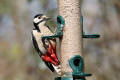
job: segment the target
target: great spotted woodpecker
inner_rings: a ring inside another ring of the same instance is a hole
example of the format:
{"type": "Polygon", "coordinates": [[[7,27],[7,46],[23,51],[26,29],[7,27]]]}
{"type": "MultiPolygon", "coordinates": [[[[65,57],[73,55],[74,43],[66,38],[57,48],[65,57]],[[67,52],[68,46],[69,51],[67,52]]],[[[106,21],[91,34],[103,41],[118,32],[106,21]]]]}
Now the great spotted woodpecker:
{"type": "Polygon", "coordinates": [[[42,39],[43,36],[49,36],[54,35],[50,29],[50,27],[46,25],[46,22],[51,19],[45,15],[41,14],[39,14],[35,16],[33,20],[34,28],[32,31],[32,40],[35,48],[38,53],[38,54],[42,59],[48,68],[53,72],[56,71],[59,75],[60,73],[60,63],[57,57],[56,52],[56,40],[54,38],[50,39],[42,39]]]}

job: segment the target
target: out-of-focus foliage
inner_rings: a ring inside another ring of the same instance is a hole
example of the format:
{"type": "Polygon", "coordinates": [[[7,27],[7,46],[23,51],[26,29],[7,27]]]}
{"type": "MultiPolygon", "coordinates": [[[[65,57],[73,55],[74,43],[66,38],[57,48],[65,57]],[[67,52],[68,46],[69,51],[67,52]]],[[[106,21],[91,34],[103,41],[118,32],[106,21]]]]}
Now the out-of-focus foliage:
{"type": "Polygon", "coordinates": [[[85,16],[84,23],[84,29],[87,30],[88,33],[98,33],[102,36],[101,37],[100,39],[90,40],[84,40],[84,47],[85,59],[85,63],[86,67],[85,67],[87,72],[92,72],[93,74],[94,75],[90,78],[87,79],[94,80],[92,79],[99,80],[119,80],[120,76],[119,70],[120,72],[120,66],[119,62],[120,58],[120,51],[119,53],[120,45],[120,15],[119,17],[120,13],[119,12],[120,8],[118,5],[120,2],[119,0],[85,0],[82,7],[83,15],[85,16]]]}
{"type": "Polygon", "coordinates": [[[9,0],[0,0],[0,13],[1,13],[5,14],[10,12],[11,8],[11,3],[10,5],[9,0]]]}
{"type": "MultiPolygon", "coordinates": [[[[54,24],[56,21],[56,17],[58,13],[57,10],[57,0],[0,0],[0,80],[51,80],[56,76],[53,74],[47,69],[42,61],[37,54],[34,48],[33,47],[31,39],[31,31],[33,26],[32,23],[33,16],[39,13],[44,13],[49,16],[53,18],[52,20],[47,23],[48,25],[52,26],[51,29],[55,28],[56,24],[54,24]]],[[[85,71],[93,73],[92,77],[88,78],[88,80],[119,80],[120,78],[120,62],[119,64],[120,56],[120,51],[119,53],[120,47],[120,1],[118,0],[83,0],[81,6],[82,15],[84,16],[84,31],[89,34],[90,33],[97,33],[101,35],[101,37],[102,38],[93,40],[89,39],[84,39],[84,51],[85,67],[85,71]]]]}

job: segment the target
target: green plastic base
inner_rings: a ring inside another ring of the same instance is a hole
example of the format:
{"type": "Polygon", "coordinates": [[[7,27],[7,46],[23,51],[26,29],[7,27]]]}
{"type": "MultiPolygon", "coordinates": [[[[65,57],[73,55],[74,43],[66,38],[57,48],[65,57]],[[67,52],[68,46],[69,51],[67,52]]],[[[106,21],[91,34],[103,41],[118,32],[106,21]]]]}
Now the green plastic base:
{"type": "Polygon", "coordinates": [[[66,77],[60,78],[62,77],[56,77],[55,80],[73,80],[73,78],[66,77]]]}
{"type": "Polygon", "coordinates": [[[55,80],[87,80],[83,77],[79,78],[76,78],[72,77],[74,78],[66,77],[56,77],[55,80]]]}

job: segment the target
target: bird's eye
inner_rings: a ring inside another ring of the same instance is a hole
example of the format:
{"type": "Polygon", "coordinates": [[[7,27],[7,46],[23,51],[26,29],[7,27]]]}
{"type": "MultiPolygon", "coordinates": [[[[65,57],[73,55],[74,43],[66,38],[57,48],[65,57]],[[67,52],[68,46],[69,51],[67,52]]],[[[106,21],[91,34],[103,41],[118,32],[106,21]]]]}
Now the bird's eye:
{"type": "Polygon", "coordinates": [[[41,19],[40,15],[38,18],[39,19],[41,19]]]}

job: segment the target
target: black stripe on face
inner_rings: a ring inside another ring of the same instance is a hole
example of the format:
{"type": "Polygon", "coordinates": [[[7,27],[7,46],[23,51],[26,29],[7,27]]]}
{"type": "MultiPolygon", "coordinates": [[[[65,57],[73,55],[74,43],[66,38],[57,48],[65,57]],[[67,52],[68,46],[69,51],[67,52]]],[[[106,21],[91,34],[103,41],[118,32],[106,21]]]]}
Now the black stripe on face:
{"type": "Polygon", "coordinates": [[[33,22],[35,28],[39,33],[40,31],[38,24],[39,23],[35,23],[33,22]]]}
{"type": "Polygon", "coordinates": [[[45,18],[42,20],[35,24],[37,24],[37,25],[42,22],[45,21],[47,21],[51,19],[52,18],[45,18]]]}

